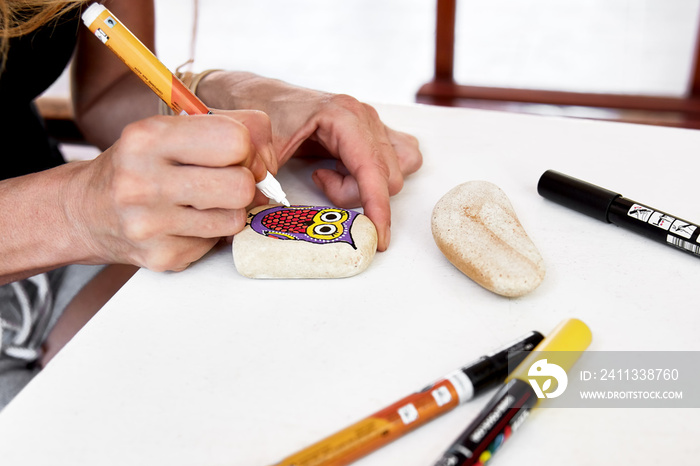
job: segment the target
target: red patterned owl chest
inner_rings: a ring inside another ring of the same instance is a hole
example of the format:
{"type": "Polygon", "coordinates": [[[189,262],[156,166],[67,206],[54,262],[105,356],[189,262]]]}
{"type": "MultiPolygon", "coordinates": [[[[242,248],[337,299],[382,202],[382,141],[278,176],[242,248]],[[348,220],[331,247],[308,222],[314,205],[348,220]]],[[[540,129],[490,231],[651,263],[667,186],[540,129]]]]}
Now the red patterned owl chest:
{"type": "Polygon", "coordinates": [[[293,210],[280,210],[272,212],[266,215],[261,219],[261,223],[264,227],[274,231],[296,233],[305,233],[308,226],[312,224],[314,217],[319,211],[318,209],[295,209],[293,210]]]}

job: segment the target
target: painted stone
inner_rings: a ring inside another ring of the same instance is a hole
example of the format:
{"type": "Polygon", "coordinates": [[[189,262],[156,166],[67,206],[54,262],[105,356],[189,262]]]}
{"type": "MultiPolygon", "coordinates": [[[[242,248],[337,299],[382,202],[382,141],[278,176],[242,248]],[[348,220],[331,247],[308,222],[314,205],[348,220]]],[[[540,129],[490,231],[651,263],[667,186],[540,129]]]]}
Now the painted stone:
{"type": "Polygon", "coordinates": [[[233,238],[233,256],[235,265],[239,273],[249,278],[339,278],[353,276],[365,270],[373,260],[377,245],[377,234],[374,224],[364,215],[350,210],[321,206],[299,206],[265,205],[253,209],[249,212],[246,227],[233,238]]]}
{"type": "Polygon", "coordinates": [[[433,236],[438,247],[448,260],[467,276],[486,289],[503,296],[514,297],[525,295],[535,289],[543,281],[545,269],[542,257],[521,225],[509,200],[503,191],[494,184],[484,181],[471,181],[458,186],[447,193],[434,207],[431,224],[433,236]]]}

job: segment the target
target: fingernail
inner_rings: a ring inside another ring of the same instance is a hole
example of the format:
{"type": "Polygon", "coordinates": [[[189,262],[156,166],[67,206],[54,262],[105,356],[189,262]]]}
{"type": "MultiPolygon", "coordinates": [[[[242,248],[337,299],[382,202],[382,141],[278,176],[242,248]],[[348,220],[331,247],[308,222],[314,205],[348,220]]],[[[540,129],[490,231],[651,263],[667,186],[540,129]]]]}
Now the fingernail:
{"type": "Polygon", "coordinates": [[[386,230],[381,241],[379,242],[378,246],[378,250],[380,251],[384,251],[388,248],[391,238],[391,234],[390,230],[386,230]]]}
{"type": "Polygon", "coordinates": [[[273,145],[271,141],[267,145],[268,152],[269,156],[269,160],[268,162],[273,165],[268,167],[268,171],[269,171],[275,175],[277,174],[278,166],[277,154],[276,153],[273,145]]]}

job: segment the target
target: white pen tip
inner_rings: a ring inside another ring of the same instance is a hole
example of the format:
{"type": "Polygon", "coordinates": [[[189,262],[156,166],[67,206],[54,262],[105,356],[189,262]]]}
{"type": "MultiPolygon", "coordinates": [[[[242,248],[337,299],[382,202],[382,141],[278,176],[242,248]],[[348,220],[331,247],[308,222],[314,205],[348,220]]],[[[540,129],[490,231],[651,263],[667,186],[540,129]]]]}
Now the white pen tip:
{"type": "Polygon", "coordinates": [[[268,172],[264,180],[256,184],[257,188],[270,199],[272,199],[288,207],[291,205],[286,198],[286,195],[282,189],[278,181],[268,172]]]}

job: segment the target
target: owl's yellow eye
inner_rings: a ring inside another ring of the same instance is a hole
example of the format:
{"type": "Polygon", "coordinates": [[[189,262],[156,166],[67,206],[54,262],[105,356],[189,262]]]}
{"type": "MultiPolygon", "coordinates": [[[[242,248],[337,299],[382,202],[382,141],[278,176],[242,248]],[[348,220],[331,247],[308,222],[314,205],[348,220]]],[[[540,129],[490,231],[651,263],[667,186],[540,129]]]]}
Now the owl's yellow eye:
{"type": "Polygon", "coordinates": [[[347,221],[349,217],[348,212],[340,209],[326,209],[317,213],[313,218],[313,222],[307,229],[307,234],[313,238],[320,240],[324,240],[328,241],[333,240],[339,237],[343,234],[344,230],[343,222],[347,221]]]}
{"type": "Polygon", "coordinates": [[[317,224],[313,229],[313,233],[318,236],[331,235],[335,234],[338,230],[337,226],[333,224],[317,224]]]}
{"type": "Polygon", "coordinates": [[[341,212],[335,211],[326,211],[320,213],[320,220],[324,222],[331,223],[341,221],[342,217],[342,216],[341,212]]]}

